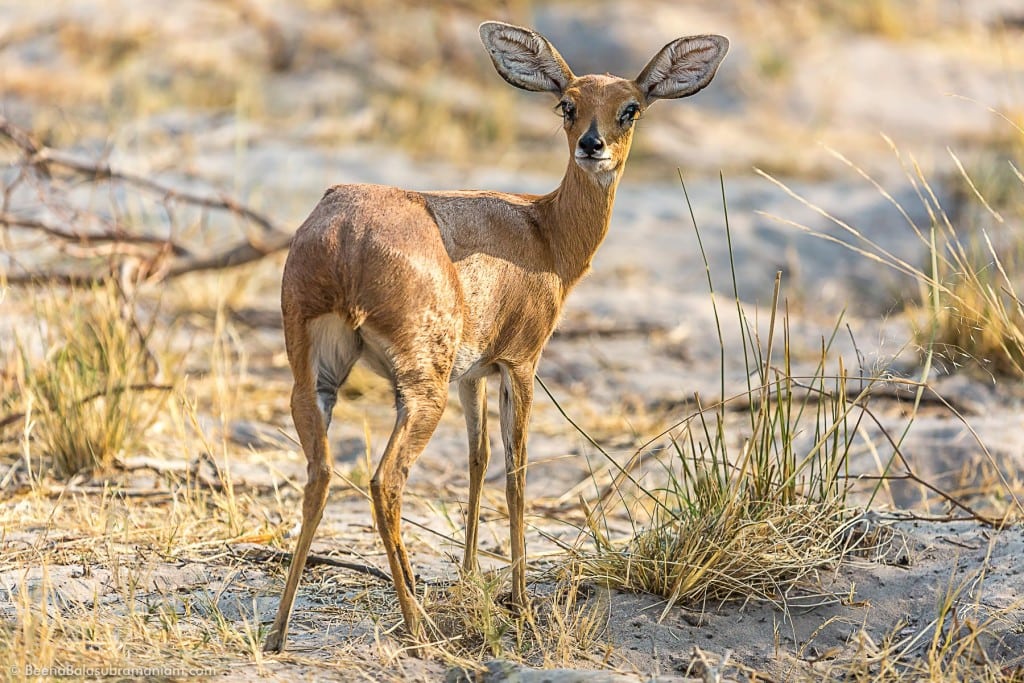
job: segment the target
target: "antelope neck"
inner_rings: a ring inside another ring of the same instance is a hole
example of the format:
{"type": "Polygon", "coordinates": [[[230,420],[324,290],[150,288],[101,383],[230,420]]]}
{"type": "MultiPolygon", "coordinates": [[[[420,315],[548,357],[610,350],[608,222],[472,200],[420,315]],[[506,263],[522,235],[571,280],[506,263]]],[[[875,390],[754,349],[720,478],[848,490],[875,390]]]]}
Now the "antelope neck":
{"type": "Polygon", "coordinates": [[[563,284],[563,292],[567,292],[589,270],[592,258],[607,234],[614,202],[616,189],[622,173],[622,162],[612,171],[610,180],[605,184],[598,178],[582,170],[574,160],[570,159],[567,170],[558,188],[538,200],[538,212],[543,232],[548,238],[557,273],[563,284]]]}

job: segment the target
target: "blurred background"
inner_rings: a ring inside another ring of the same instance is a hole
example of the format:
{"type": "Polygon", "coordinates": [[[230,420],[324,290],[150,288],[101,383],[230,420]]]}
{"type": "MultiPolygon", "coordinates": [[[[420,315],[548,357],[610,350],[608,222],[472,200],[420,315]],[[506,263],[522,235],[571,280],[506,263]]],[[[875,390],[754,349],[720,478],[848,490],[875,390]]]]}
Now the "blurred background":
{"type": "Polygon", "coordinates": [[[819,141],[851,151],[885,151],[880,131],[916,151],[924,164],[947,146],[998,144],[1009,135],[985,106],[1019,117],[1024,99],[1024,7],[1016,0],[775,0],[696,0],[688,2],[529,1],[214,0],[167,3],[143,0],[60,0],[32,3],[5,0],[0,5],[0,105],[3,115],[36,131],[46,142],[145,153],[151,165],[188,163],[213,150],[229,148],[249,175],[274,184],[273,169],[302,167],[302,149],[341,150],[370,145],[416,159],[463,165],[523,168],[557,175],[562,168],[560,127],[548,96],[515,92],[496,76],[478,40],[475,27],[483,20],[497,19],[533,26],[551,39],[577,73],[600,72],[634,76],[658,47],[679,35],[717,31],[732,38],[732,50],[714,85],[682,106],[661,104],[643,121],[630,173],[670,175],[676,165],[701,173],[747,173],[753,165],[781,175],[816,177],[829,172],[819,141]]]}
{"type": "MultiPolygon", "coordinates": [[[[177,184],[201,181],[232,195],[292,231],[329,184],[362,180],[423,189],[460,187],[545,192],[555,186],[565,166],[564,138],[551,96],[514,90],[496,75],[477,37],[482,20],[498,19],[535,27],[551,39],[577,73],[605,71],[633,77],[662,45],[680,35],[714,32],[728,35],[733,46],[712,87],[682,102],[660,102],[641,120],[614,225],[664,224],[673,230],[687,229],[677,173],[710,185],[696,187],[698,212],[721,221],[716,175],[724,172],[737,216],[737,258],[747,266],[739,284],[746,298],[764,303],[775,269],[840,310],[853,301],[871,315],[902,306],[909,283],[866,261],[850,266],[851,254],[805,238],[763,214],[806,223],[816,217],[759,177],[756,168],[794,185],[798,192],[861,229],[873,241],[919,265],[925,254],[901,215],[859,176],[870,173],[917,220],[930,221],[918,199],[918,170],[928,178],[940,204],[954,217],[974,192],[957,167],[963,165],[984,195],[995,203],[1019,183],[1006,161],[1021,158],[1024,114],[1024,8],[1018,0],[722,0],[610,2],[327,0],[187,0],[173,4],[144,0],[61,0],[37,3],[0,1],[0,115],[34,133],[41,143],[177,184]]],[[[695,270],[697,276],[672,283],[672,287],[702,290],[699,261],[669,267],[695,270]]],[[[163,207],[134,212],[166,233],[163,207]]],[[[29,192],[14,209],[31,213],[36,198],[29,192]]]]}

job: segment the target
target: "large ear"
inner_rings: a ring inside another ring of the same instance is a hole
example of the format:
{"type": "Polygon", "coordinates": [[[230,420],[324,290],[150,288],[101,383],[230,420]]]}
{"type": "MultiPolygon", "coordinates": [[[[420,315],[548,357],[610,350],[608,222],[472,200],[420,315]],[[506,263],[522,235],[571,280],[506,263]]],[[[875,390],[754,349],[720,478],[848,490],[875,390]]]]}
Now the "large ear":
{"type": "Polygon", "coordinates": [[[480,37],[490,56],[498,73],[512,85],[529,91],[545,91],[561,94],[575,77],[564,60],[547,39],[532,30],[499,22],[484,22],[479,27],[480,37]]]}
{"type": "Polygon", "coordinates": [[[720,35],[701,35],[677,39],[664,46],[651,60],[635,80],[636,84],[645,95],[648,103],[656,99],[669,99],[689,96],[704,88],[710,83],[729,48],[729,40],[720,35]]]}

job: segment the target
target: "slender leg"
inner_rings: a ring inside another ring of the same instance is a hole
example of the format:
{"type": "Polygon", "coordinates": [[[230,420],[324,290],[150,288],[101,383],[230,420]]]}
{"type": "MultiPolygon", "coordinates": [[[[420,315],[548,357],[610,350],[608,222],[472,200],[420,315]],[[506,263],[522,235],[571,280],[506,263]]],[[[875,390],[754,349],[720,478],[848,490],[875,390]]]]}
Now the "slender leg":
{"type": "Polygon", "coordinates": [[[321,371],[314,377],[310,355],[310,340],[304,326],[298,324],[296,338],[289,340],[290,359],[295,380],[291,399],[292,416],[307,462],[307,482],[304,489],[301,528],[276,617],[264,646],[265,652],[279,652],[284,649],[288,625],[298,586],[311,544],[325,507],[332,470],[327,437],[327,428],[338,387],[344,382],[358,355],[337,359],[337,371],[327,383],[321,371]],[[327,384],[333,385],[333,394],[330,389],[327,384]]]}
{"type": "Polygon", "coordinates": [[[501,367],[500,409],[501,427],[506,459],[506,496],[509,515],[512,568],[512,603],[524,609],[528,604],[526,591],[525,566],[524,498],[527,458],[526,448],[527,429],[533,398],[533,367],[501,367]]]}
{"type": "Polygon", "coordinates": [[[463,569],[467,573],[476,569],[480,504],[482,487],[490,457],[490,450],[487,432],[486,377],[459,382],[459,397],[465,416],[469,445],[469,460],[470,482],[468,507],[466,511],[466,530],[463,569]]]}
{"type": "Polygon", "coordinates": [[[302,386],[297,382],[292,394],[292,412],[295,425],[307,459],[307,482],[305,486],[303,497],[301,530],[292,559],[285,587],[279,605],[277,615],[264,647],[266,652],[281,652],[284,647],[290,615],[300,579],[315,531],[320,521],[326,501],[331,473],[325,425],[316,403],[316,395],[312,386],[302,386]]]}
{"type": "Polygon", "coordinates": [[[446,375],[424,380],[396,379],[397,414],[396,425],[371,483],[375,520],[386,551],[396,591],[407,630],[412,639],[418,641],[422,639],[419,618],[421,609],[415,597],[415,579],[401,535],[402,496],[411,466],[423,451],[442,415],[448,396],[447,379],[446,375]]]}

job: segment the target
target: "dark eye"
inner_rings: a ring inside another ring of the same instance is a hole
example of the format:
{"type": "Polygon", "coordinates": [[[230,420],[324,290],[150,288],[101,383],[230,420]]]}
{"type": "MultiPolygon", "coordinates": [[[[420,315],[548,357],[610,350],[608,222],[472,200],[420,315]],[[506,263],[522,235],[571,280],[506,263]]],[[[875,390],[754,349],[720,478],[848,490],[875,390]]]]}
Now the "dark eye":
{"type": "Polygon", "coordinates": [[[563,100],[558,105],[564,120],[566,123],[570,123],[575,119],[576,111],[576,107],[571,101],[563,100]]]}
{"type": "Polygon", "coordinates": [[[639,117],[640,109],[639,105],[635,103],[631,103],[624,108],[619,119],[620,125],[627,127],[639,117]]]}

